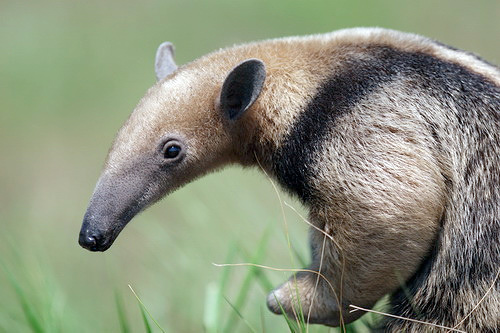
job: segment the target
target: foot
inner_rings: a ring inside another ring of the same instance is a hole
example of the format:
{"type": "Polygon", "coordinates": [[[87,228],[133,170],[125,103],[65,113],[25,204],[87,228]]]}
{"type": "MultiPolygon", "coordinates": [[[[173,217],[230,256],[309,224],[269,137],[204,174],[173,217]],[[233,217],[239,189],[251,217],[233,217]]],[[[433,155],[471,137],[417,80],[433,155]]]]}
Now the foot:
{"type": "Polygon", "coordinates": [[[281,314],[285,312],[287,316],[295,320],[296,319],[302,320],[306,323],[314,323],[332,326],[339,326],[344,322],[342,318],[350,314],[338,305],[340,300],[333,287],[333,283],[328,281],[323,277],[311,272],[299,272],[293,276],[286,282],[274,290],[270,292],[267,298],[267,305],[270,310],[277,314],[281,314]]]}

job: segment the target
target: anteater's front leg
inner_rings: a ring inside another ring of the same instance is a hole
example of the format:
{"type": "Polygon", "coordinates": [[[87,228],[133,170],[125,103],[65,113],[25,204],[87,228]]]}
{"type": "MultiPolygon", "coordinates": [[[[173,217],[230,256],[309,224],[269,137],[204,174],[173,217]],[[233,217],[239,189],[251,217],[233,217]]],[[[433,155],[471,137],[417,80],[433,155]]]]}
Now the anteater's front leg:
{"type": "Polygon", "coordinates": [[[333,326],[339,326],[346,322],[350,322],[358,318],[363,313],[349,313],[349,302],[343,298],[345,291],[342,285],[342,270],[345,262],[341,252],[331,236],[315,229],[311,229],[312,264],[307,268],[291,276],[289,280],[270,292],[267,298],[267,304],[270,310],[277,314],[282,314],[283,310],[290,318],[302,320],[307,323],[315,323],[333,326]]]}

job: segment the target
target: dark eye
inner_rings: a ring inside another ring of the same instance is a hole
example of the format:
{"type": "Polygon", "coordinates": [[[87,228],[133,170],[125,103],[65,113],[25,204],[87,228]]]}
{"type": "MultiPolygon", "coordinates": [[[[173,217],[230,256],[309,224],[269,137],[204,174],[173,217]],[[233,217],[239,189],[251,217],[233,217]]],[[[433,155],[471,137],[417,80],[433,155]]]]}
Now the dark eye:
{"type": "Polygon", "coordinates": [[[164,157],[168,159],[172,159],[177,157],[180,153],[182,150],[182,148],[178,145],[174,143],[167,143],[165,147],[164,153],[164,157]]]}
{"type": "Polygon", "coordinates": [[[158,155],[157,155],[161,160],[161,164],[165,166],[177,164],[179,162],[184,158],[188,150],[183,138],[176,135],[171,135],[162,138],[157,149],[158,155]]]}

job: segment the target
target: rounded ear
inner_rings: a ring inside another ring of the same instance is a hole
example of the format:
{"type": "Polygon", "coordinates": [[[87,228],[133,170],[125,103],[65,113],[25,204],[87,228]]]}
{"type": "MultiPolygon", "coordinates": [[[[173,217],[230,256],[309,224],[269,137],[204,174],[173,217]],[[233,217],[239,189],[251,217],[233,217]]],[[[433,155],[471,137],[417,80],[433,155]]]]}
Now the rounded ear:
{"type": "Polygon", "coordinates": [[[260,59],[248,59],[239,64],[230,71],[223,84],[220,95],[220,103],[221,109],[225,116],[232,120],[239,118],[256,100],[262,89],[266,75],[265,65],[260,59]]]}
{"type": "Polygon", "coordinates": [[[172,73],[177,69],[177,65],[175,64],[174,57],[174,47],[172,43],[168,42],[163,42],[158,48],[156,53],[155,62],[155,70],[157,81],[161,80],[172,73]]]}

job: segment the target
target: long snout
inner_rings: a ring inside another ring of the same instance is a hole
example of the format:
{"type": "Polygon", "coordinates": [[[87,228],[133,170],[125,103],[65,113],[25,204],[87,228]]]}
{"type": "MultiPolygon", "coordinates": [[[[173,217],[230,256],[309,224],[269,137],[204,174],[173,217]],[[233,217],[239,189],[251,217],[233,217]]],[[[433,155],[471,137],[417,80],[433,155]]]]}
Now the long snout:
{"type": "Polygon", "coordinates": [[[100,178],[97,184],[84,217],[79,236],[79,243],[82,247],[91,251],[105,251],[111,246],[119,234],[131,219],[154,200],[157,191],[153,190],[155,182],[149,177],[139,176],[132,171],[120,174],[103,174],[100,178]]]}

